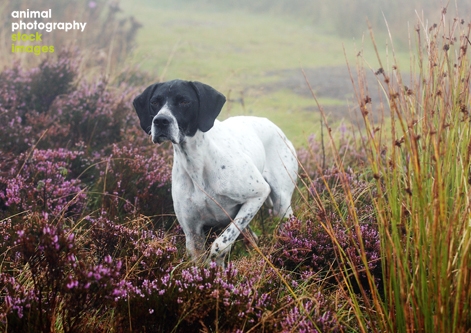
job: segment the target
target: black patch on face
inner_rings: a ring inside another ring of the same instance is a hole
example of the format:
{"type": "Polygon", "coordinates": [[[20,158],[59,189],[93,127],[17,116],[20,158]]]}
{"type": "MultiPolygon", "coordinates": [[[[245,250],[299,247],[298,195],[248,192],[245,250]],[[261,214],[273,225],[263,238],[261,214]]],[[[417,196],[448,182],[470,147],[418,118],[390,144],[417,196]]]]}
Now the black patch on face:
{"type": "Polygon", "coordinates": [[[193,137],[198,129],[204,132],[208,131],[213,125],[216,118],[219,114],[225,102],[225,97],[213,88],[200,82],[195,82],[179,80],[175,80],[166,82],[154,84],[148,87],[138,96],[134,99],[133,104],[140,120],[140,125],[147,134],[150,134],[152,126],[152,121],[161,109],[166,105],[177,121],[180,132],[185,136],[193,137]]]}

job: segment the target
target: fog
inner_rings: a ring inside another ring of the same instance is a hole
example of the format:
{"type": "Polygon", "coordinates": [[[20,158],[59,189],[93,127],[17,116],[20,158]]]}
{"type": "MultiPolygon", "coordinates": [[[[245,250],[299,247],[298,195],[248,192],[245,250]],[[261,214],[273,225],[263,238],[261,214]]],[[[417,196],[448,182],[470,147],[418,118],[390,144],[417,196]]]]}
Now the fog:
{"type": "Polygon", "coordinates": [[[216,7],[221,9],[244,10],[255,13],[271,13],[277,15],[282,15],[290,19],[304,20],[314,25],[325,27],[343,37],[353,37],[361,35],[365,31],[368,21],[376,31],[387,31],[386,22],[390,29],[396,33],[407,33],[408,24],[414,26],[418,21],[432,17],[438,18],[444,6],[453,15],[462,18],[469,18],[471,14],[471,2],[467,0],[446,1],[440,0],[332,0],[328,1],[320,0],[260,0],[256,1],[248,0],[231,1],[227,0],[220,1],[210,0],[190,0],[178,2],[182,4],[199,4],[203,7],[216,7]]]}

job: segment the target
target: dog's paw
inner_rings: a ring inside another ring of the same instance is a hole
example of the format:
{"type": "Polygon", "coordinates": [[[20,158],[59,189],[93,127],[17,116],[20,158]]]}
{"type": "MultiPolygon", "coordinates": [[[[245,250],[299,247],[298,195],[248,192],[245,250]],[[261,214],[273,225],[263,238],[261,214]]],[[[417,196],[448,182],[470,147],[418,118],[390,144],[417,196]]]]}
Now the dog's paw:
{"type": "Polygon", "coordinates": [[[216,262],[217,266],[224,267],[224,264],[225,258],[230,249],[230,246],[229,246],[218,239],[217,239],[212,243],[210,254],[208,260],[216,262]]]}

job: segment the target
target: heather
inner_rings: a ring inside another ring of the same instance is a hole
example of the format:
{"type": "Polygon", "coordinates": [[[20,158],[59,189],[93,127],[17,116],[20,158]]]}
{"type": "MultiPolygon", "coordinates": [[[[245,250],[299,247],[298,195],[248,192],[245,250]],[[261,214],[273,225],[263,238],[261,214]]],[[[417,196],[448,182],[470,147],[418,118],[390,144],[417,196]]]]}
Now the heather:
{"type": "Polygon", "coordinates": [[[202,329],[213,327],[220,331],[290,331],[299,327],[305,330],[339,330],[346,325],[337,319],[337,307],[347,301],[314,283],[303,286],[302,298],[294,289],[306,278],[335,285],[334,272],[329,268],[335,260],[332,244],[318,222],[302,221],[294,218],[275,234],[263,233],[267,243],[260,249],[263,254],[272,251],[271,265],[254,252],[249,257],[244,246],[234,254],[233,262],[223,269],[212,264],[208,267],[191,264],[185,255],[183,234],[177,225],[172,209],[170,182],[171,151],[169,146],[155,147],[141,133],[128,99],[138,88],[119,83],[110,83],[103,78],[85,80],[78,77],[79,57],[71,51],[63,51],[58,57],[45,59],[37,68],[25,69],[18,64],[1,72],[2,157],[0,180],[1,231],[3,240],[0,245],[1,265],[0,326],[7,331],[62,331],[66,332],[91,331],[188,331],[196,326],[202,329]],[[304,263],[300,256],[312,253],[311,259],[304,263]],[[317,247],[315,243],[324,244],[327,250],[317,247]],[[323,277],[315,275],[317,271],[324,271],[323,277]]]}
{"type": "Polygon", "coordinates": [[[470,249],[468,188],[469,174],[469,26],[455,19],[450,32],[444,22],[429,29],[417,28],[418,70],[413,72],[406,88],[397,64],[388,70],[379,58],[375,73],[380,89],[367,86],[364,77],[367,67],[358,56],[358,81],[354,81],[357,102],[364,124],[363,129],[329,123],[320,104],[325,133],[312,135],[298,151],[300,178],[293,204],[295,215],[284,222],[272,218],[269,209],[262,209],[252,223],[261,241],[258,247],[247,246],[239,240],[225,268],[191,262],[185,253],[185,239],[173,213],[170,193],[172,154],[170,145],[154,146],[142,133],[130,102],[140,89],[139,80],[122,79],[127,76],[146,76],[130,72],[112,78],[85,72],[80,54],[68,49],[28,69],[16,63],[0,72],[0,330],[8,332],[397,332],[420,331],[467,332],[471,330],[469,276],[470,249]],[[369,120],[373,113],[381,109],[387,115],[379,124],[369,120]]]}
{"type": "MultiPolygon", "coordinates": [[[[348,304],[343,291],[334,291],[338,286],[335,276],[339,274],[334,245],[321,225],[327,216],[307,213],[305,218],[293,218],[272,232],[278,223],[271,218],[264,222],[263,241],[259,254],[241,245],[231,257],[233,261],[224,269],[212,265],[205,267],[189,262],[184,249],[184,236],[177,224],[173,213],[170,192],[171,151],[169,146],[155,147],[141,134],[129,98],[138,88],[120,83],[111,83],[101,77],[89,80],[78,78],[79,57],[71,51],[64,51],[56,59],[47,58],[37,68],[23,69],[18,63],[2,72],[1,103],[2,131],[0,189],[0,208],[2,241],[0,245],[1,265],[0,326],[7,331],[77,332],[82,331],[187,331],[195,328],[228,331],[339,331],[355,324],[350,320],[339,320],[340,313],[348,304]]],[[[324,197],[328,192],[319,183],[320,178],[334,179],[339,171],[330,168],[321,172],[310,170],[318,178],[305,190],[310,197],[315,192],[324,197]]],[[[379,248],[374,221],[370,219],[363,225],[371,243],[372,265],[378,266],[379,248]]],[[[336,212],[330,208],[328,218],[338,225],[337,231],[343,238],[342,245],[347,251],[350,244],[336,212]]],[[[369,185],[350,169],[350,181],[365,188],[369,185]]],[[[333,180],[330,185],[341,195],[342,189],[333,180]]]]}

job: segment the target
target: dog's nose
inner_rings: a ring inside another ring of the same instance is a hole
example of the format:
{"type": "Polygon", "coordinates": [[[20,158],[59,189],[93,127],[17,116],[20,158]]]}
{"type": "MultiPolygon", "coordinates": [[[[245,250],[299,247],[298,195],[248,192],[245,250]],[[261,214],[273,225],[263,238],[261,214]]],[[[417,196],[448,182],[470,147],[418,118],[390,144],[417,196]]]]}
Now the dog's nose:
{"type": "Polygon", "coordinates": [[[170,118],[164,115],[157,115],[153,120],[153,124],[159,128],[163,128],[168,127],[169,123],[170,125],[171,120],[170,118]]]}

